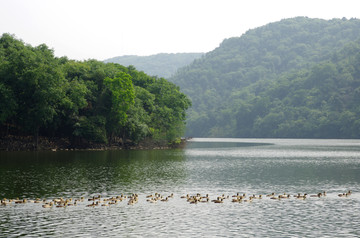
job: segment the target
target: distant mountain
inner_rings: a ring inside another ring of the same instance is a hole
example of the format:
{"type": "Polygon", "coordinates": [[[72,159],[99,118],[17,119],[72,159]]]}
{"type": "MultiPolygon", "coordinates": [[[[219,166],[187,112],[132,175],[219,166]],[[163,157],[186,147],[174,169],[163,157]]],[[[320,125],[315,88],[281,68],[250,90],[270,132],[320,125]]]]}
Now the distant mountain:
{"type": "Polygon", "coordinates": [[[180,86],[181,90],[192,99],[192,107],[188,112],[187,129],[187,136],[202,137],[275,137],[338,138],[360,138],[360,57],[360,19],[338,19],[326,20],[297,17],[276,22],[247,31],[243,36],[225,39],[220,46],[189,65],[182,68],[169,80],[180,86]]]}
{"type": "Polygon", "coordinates": [[[180,53],[172,54],[162,53],[154,55],[146,56],[137,56],[133,55],[121,56],[108,59],[104,61],[105,63],[110,62],[114,63],[118,63],[125,66],[133,65],[136,69],[144,72],[149,75],[167,78],[171,77],[177,70],[179,68],[185,66],[189,64],[196,59],[200,58],[204,53],[180,53]]]}

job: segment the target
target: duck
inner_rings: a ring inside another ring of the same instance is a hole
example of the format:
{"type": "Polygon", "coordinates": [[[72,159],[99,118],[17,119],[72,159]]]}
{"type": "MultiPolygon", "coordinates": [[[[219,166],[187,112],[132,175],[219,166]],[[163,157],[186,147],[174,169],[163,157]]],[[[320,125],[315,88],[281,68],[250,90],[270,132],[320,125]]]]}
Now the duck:
{"type": "Polygon", "coordinates": [[[197,204],[198,202],[198,200],[197,199],[193,199],[188,202],[191,204],[197,204]]]}
{"type": "Polygon", "coordinates": [[[85,206],[90,207],[94,207],[99,205],[98,201],[95,202],[95,201],[92,203],[85,206]]]}
{"type": "Polygon", "coordinates": [[[297,198],[301,198],[301,197],[309,195],[306,193],[303,194],[305,195],[301,195],[299,192],[297,195],[293,195],[293,197],[297,198]]]}
{"type": "Polygon", "coordinates": [[[251,198],[250,196],[249,199],[242,200],[244,201],[242,202],[247,202],[251,203],[253,200],[252,196],[251,198]]]}
{"type": "Polygon", "coordinates": [[[319,197],[319,198],[324,195],[320,192],[321,193],[310,195],[310,197],[319,197]]]}
{"type": "Polygon", "coordinates": [[[65,202],[63,201],[65,200],[61,197],[59,198],[57,198],[53,199],[54,204],[57,204],[65,202]]]}
{"type": "Polygon", "coordinates": [[[117,196],[116,198],[112,198],[112,200],[117,200],[121,202],[126,199],[126,197],[122,195],[123,196],[117,196]]]}
{"type": "Polygon", "coordinates": [[[67,207],[68,206],[68,202],[63,202],[65,203],[61,203],[55,206],[58,208],[67,207]]]}
{"type": "Polygon", "coordinates": [[[118,203],[118,200],[113,200],[108,203],[110,205],[114,205],[118,203]]]}
{"type": "Polygon", "coordinates": [[[54,204],[53,202],[49,202],[51,203],[46,203],[41,206],[44,208],[52,208],[54,204]]]}
{"type": "Polygon", "coordinates": [[[265,197],[271,197],[275,196],[275,195],[274,191],[273,193],[265,195],[267,196],[265,197]]]}
{"type": "Polygon", "coordinates": [[[157,199],[152,198],[147,200],[145,200],[151,203],[157,203],[157,199]]]}
{"type": "Polygon", "coordinates": [[[289,195],[284,192],[285,193],[281,194],[281,198],[287,198],[288,196],[289,195]]]}
{"type": "Polygon", "coordinates": [[[257,199],[257,197],[254,193],[253,195],[249,196],[249,198],[253,199],[257,199]]]}
{"type": "Polygon", "coordinates": [[[204,196],[199,197],[202,199],[206,199],[209,198],[209,195],[207,194],[204,196]]]}
{"type": "Polygon", "coordinates": [[[218,199],[212,200],[212,202],[217,203],[223,203],[223,198],[220,197],[216,198],[218,199]]]}
{"type": "Polygon", "coordinates": [[[179,198],[187,198],[187,199],[191,196],[188,194],[186,195],[184,195],[179,198]]]}
{"type": "Polygon", "coordinates": [[[34,202],[35,203],[45,203],[46,201],[46,199],[40,200],[42,199],[37,198],[34,202]]]}
{"type": "Polygon", "coordinates": [[[27,203],[27,199],[22,199],[24,200],[16,200],[15,202],[16,204],[27,203]]]}
{"type": "Polygon", "coordinates": [[[132,199],[133,199],[139,196],[137,195],[139,194],[134,193],[127,198],[132,199]]]}
{"type": "Polygon", "coordinates": [[[108,198],[102,200],[106,201],[111,201],[120,200],[120,197],[119,196],[113,197],[115,196],[111,197],[108,198]]]}
{"type": "Polygon", "coordinates": [[[198,194],[194,195],[192,195],[188,197],[187,198],[188,203],[189,202],[196,201],[196,202],[200,200],[200,195],[198,194]]]}
{"type": "Polygon", "coordinates": [[[257,197],[254,193],[251,197],[253,198],[251,199],[262,199],[262,195],[260,195],[257,197]]]}
{"type": "Polygon", "coordinates": [[[284,195],[279,195],[280,198],[285,199],[289,199],[290,198],[290,194],[285,195],[287,194],[282,194],[284,195]]]}
{"type": "Polygon", "coordinates": [[[96,197],[94,195],[93,197],[88,199],[88,201],[95,201],[96,199],[96,197]]]}
{"type": "Polygon", "coordinates": [[[274,196],[270,197],[270,199],[275,200],[281,200],[282,196],[283,195],[278,195],[278,197],[274,196]]]}
{"type": "Polygon", "coordinates": [[[187,200],[188,202],[194,204],[192,203],[197,203],[199,201],[198,197],[194,196],[190,196],[187,200]]]}
{"type": "Polygon", "coordinates": [[[304,195],[300,195],[300,193],[296,198],[298,199],[305,200],[307,196],[306,192],[304,195]]]}
{"type": "Polygon", "coordinates": [[[68,203],[67,206],[77,206],[77,201],[79,200],[75,200],[74,203],[68,203]]]}
{"type": "Polygon", "coordinates": [[[239,197],[240,195],[240,193],[238,191],[236,195],[232,195],[232,197],[239,197]]]}
{"type": "Polygon", "coordinates": [[[231,200],[233,201],[231,202],[241,202],[239,201],[243,199],[241,198],[240,197],[240,196],[231,200]]]}
{"type": "Polygon", "coordinates": [[[219,200],[215,200],[214,203],[223,203],[223,200],[221,199],[219,200]]]}
{"type": "Polygon", "coordinates": [[[205,203],[209,202],[209,197],[204,198],[206,199],[202,198],[200,201],[200,202],[205,203]]]}
{"type": "Polygon", "coordinates": [[[157,201],[156,199],[152,198],[151,199],[147,199],[147,202],[154,203],[158,202],[157,201]]]}
{"type": "Polygon", "coordinates": [[[7,199],[3,199],[2,201],[1,199],[1,205],[4,206],[12,204],[10,203],[12,202],[5,200],[7,199]]]}

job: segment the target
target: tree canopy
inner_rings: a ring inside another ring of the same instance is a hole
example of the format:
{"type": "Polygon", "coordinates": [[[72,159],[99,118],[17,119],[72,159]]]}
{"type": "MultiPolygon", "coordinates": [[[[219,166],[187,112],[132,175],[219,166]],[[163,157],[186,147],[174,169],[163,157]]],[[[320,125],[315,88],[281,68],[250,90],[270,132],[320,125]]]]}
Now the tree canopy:
{"type": "Polygon", "coordinates": [[[183,92],[191,98],[193,106],[188,112],[187,131],[187,136],[208,137],[269,137],[320,138],[360,138],[359,82],[359,58],[360,19],[342,19],[324,20],[299,17],[280,21],[250,30],[241,36],[224,40],[219,47],[196,60],[190,65],[179,70],[170,80],[180,86],[183,92]]]}
{"type": "Polygon", "coordinates": [[[120,138],[122,142],[130,141],[136,143],[147,138],[165,143],[171,143],[178,140],[183,134],[185,126],[185,112],[191,104],[190,100],[181,92],[178,86],[162,78],[152,77],[138,71],[132,66],[127,67],[114,63],[105,63],[94,60],[80,61],[69,60],[65,57],[59,58],[55,57],[53,51],[43,44],[36,47],[26,44],[11,34],[3,34],[0,39],[0,117],[1,137],[8,134],[27,135],[33,135],[36,142],[39,135],[47,136],[68,137],[75,143],[81,141],[108,143],[120,138]]]}

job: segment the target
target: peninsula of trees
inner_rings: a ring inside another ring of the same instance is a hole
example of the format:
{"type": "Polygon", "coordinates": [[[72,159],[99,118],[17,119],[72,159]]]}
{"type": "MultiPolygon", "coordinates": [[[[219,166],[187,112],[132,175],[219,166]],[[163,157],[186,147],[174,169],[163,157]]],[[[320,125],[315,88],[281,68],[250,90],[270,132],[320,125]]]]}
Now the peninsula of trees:
{"type": "Polygon", "coordinates": [[[169,80],[180,86],[182,91],[192,99],[192,108],[188,111],[187,136],[206,137],[266,137],[289,138],[360,138],[360,19],[338,19],[326,20],[298,17],[283,20],[250,30],[241,36],[224,40],[219,47],[196,60],[192,64],[181,69],[169,80]]]}
{"type": "Polygon", "coordinates": [[[90,145],[88,143],[110,144],[115,142],[121,145],[136,144],[145,140],[167,145],[178,142],[183,134],[185,127],[185,113],[191,103],[187,96],[179,91],[179,87],[163,78],[153,77],[137,70],[132,66],[127,67],[114,63],[105,63],[94,60],[80,61],[69,60],[67,57],[55,58],[53,51],[43,44],[35,47],[29,45],[9,34],[3,34],[0,39],[0,139],[12,136],[31,136],[34,140],[34,149],[38,147],[38,136],[49,138],[66,138],[72,146],[90,145]]]}

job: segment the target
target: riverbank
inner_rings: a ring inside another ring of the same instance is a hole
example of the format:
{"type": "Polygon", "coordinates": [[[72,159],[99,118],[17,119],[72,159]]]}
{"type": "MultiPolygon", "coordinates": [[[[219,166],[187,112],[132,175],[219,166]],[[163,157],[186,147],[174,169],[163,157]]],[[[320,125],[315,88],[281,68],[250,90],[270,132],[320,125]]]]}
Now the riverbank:
{"type": "Polygon", "coordinates": [[[133,150],[137,149],[141,150],[146,149],[160,149],[183,148],[186,143],[186,139],[181,139],[181,142],[176,144],[169,144],[165,142],[161,142],[147,139],[136,144],[130,141],[127,141],[123,144],[121,140],[108,144],[96,143],[85,141],[80,141],[72,142],[67,138],[59,138],[55,137],[51,138],[47,137],[39,137],[38,146],[36,149],[35,145],[33,136],[18,136],[8,135],[0,138],[0,151],[49,151],[84,150],[120,150],[129,149],[133,150]]]}

